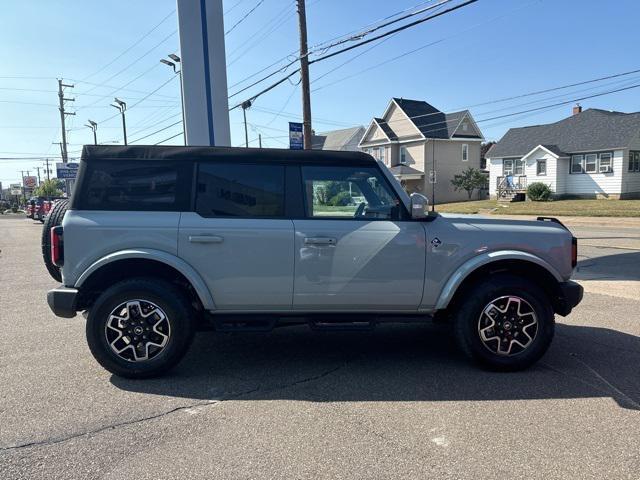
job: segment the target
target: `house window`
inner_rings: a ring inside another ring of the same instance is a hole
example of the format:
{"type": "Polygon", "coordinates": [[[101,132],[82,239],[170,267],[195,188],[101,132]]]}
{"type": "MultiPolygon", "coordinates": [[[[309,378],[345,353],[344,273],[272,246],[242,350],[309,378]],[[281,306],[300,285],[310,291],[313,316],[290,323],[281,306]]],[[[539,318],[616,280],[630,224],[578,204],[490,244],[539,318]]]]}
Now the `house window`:
{"type": "Polygon", "coordinates": [[[599,172],[603,173],[607,173],[612,171],[612,154],[610,153],[601,153],[599,157],[599,172]]]}
{"type": "Polygon", "coordinates": [[[525,173],[525,161],[522,159],[516,159],[514,162],[514,174],[517,175],[524,175],[525,173]]]}
{"type": "Polygon", "coordinates": [[[462,161],[464,162],[468,161],[468,144],[462,144],[462,161]]]}
{"type": "Polygon", "coordinates": [[[597,154],[588,154],[584,156],[585,164],[585,172],[588,173],[596,173],[597,171],[597,154]]]}
{"type": "Polygon", "coordinates": [[[511,159],[504,159],[503,162],[503,174],[504,176],[513,175],[514,171],[513,170],[513,160],[511,159]]]}
{"type": "Polygon", "coordinates": [[[578,173],[584,173],[583,163],[584,159],[585,158],[581,155],[573,155],[571,158],[571,168],[570,172],[573,174],[578,173]]]}
{"type": "Polygon", "coordinates": [[[546,176],[547,174],[547,161],[543,159],[539,160],[537,160],[536,168],[536,172],[537,176],[546,176]]]}
{"type": "Polygon", "coordinates": [[[629,166],[628,168],[629,172],[640,172],[640,152],[636,151],[630,151],[629,158],[629,166]]]}
{"type": "Polygon", "coordinates": [[[405,164],[407,163],[406,154],[406,148],[401,146],[400,149],[400,164],[405,164]]]}
{"type": "Polygon", "coordinates": [[[386,149],[385,147],[380,147],[380,157],[379,159],[386,165],[386,161],[385,157],[386,149]]]}

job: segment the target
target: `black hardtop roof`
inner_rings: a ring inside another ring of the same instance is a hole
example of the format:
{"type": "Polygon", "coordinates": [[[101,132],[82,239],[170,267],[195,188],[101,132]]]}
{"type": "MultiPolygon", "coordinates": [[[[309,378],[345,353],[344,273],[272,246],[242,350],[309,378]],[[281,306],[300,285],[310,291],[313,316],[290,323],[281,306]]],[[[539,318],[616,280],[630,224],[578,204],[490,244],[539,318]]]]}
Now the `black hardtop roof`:
{"type": "Polygon", "coordinates": [[[307,163],[328,162],[335,163],[355,163],[372,165],[376,163],[375,159],[369,155],[362,152],[340,151],[312,150],[268,149],[231,147],[189,146],[118,146],[84,145],[81,160],[90,162],[94,160],[216,160],[248,161],[252,162],[278,162],[307,163]]]}

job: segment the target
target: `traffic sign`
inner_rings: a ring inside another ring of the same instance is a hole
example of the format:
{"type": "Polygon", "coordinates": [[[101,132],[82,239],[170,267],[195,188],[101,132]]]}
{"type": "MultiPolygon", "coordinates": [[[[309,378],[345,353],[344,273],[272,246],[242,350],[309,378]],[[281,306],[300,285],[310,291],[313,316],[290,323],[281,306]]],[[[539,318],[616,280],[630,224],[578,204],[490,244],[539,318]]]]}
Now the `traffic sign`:
{"type": "Polygon", "coordinates": [[[10,194],[13,195],[22,195],[22,188],[21,184],[17,183],[19,184],[10,184],[10,194]]]}

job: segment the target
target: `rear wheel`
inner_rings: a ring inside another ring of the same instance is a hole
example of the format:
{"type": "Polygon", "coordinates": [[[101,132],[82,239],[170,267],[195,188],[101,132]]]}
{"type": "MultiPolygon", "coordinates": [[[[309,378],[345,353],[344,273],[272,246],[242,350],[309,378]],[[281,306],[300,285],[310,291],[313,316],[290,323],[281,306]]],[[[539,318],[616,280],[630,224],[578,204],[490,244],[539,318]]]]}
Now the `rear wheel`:
{"type": "Polygon", "coordinates": [[[51,243],[50,232],[51,228],[61,225],[65,214],[68,209],[69,200],[58,200],[52,207],[49,213],[45,218],[42,233],[41,242],[41,246],[44,263],[46,268],[49,273],[56,281],[61,282],[62,280],[60,268],[54,265],[51,260],[51,243]]]}
{"type": "Polygon", "coordinates": [[[551,343],[554,333],[554,314],[547,297],[543,290],[535,284],[524,278],[507,274],[495,274],[472,289],[465,292],[465,296],[454,315],[454,325],[457,342],[466,355],[485,366],[496,370],[509,371],[521,370],[529,367],[543,356],[551,343]]]}
{"type": "Polygon", "coordinates": [[[194,330],[194,313],[186,297],[180,289],[165,281],[142,278],[119,282],[101,294],[89,310],[86,328],[87,341],[92,354],[103,367],[115,375],[130,378],[146,378],[160,375],[172,368],[182,359],[192,341],[194,330]]]}

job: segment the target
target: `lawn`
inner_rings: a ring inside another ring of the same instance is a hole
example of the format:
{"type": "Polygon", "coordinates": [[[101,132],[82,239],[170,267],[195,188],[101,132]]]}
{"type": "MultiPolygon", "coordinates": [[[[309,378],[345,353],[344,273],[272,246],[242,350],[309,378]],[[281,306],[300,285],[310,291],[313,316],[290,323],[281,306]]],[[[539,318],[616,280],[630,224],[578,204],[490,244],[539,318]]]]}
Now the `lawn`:
{"type": "Polygon", "coordinates": [[[614,217],[640,217],[640,200],[561,200],[546,202],[534,202],[530,201],[509,203],[500,203],[494,200],[484,200],[482,201],[474,201],[436,205],[436,210],[443,213],[451,213],[509,215],[518,215],[569,216],[614,217]]]}

